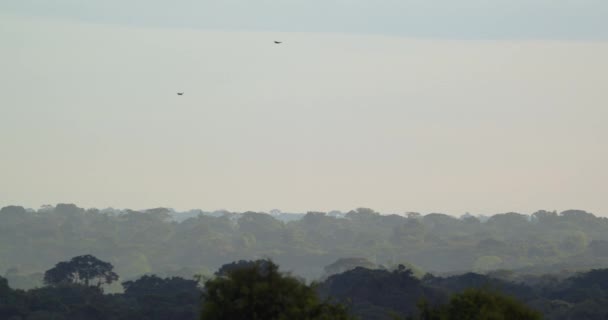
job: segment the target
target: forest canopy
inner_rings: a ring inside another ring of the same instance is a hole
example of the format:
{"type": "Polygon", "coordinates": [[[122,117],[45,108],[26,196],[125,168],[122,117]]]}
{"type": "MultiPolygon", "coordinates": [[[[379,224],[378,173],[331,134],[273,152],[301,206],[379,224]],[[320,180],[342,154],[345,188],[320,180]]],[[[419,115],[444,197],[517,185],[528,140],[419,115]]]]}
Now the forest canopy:
{"type": "Polygon", "coordinates": [[[575,209],[562,212],[540,211],[530,215],[507,213],[484,217],[467,215],[460,217],[438,214],[383,215],[370,209],[361,208],[345,213],[310,212],[305,214],[246,212],[177,212],[163,208],[139,211],[84,209],[68,203],[34,210],[13,206],[0,209],[0,270],[4,270],[0,290],[8,304],[0,308],[6,314],[48,315],[74,317],[86,315],[102,319],[119,317],[149,319],[193,319],[200,315],[204,284],[224,286],[224,280],[246,268],[259,266],[259,258],[270,258],[293,276],[288,282],[309,293],[314,286],[321,309],[371,320],[391,319],[395,316],[418,319],[443,319],[456,308],[482,302],[488,314],[515,312],[536,320],[540,311],[546,319],[604,319],[608,293],[608,274],[604,268],[608,263],[608,219],[575,209]],[[320,281],[313,286],[306,286],[306,279],[320,281]],[[335,310],[323,300],[338,303],[335,310]]]}
{"type": "Polygon", "coordinates": [[[446,274],[471,271],[482,273],[507,270],[520,274],[538,274],[547,272],[588,270],[608,266],[608,219],[580,210],[570,210],[559,213],[552,211],[539,211],[531,215],[504,213],[486,217],[467,215],[459,217],[436,213],[426,214],[383,215],[371,209],[361,208],[346,212],[311,212],[304,214],[250,212],[238,213],[224,211],[208,212],[197,210],[182,212],[161,208],[146,210],[84,209],[72,204],[61,204],[33,210],[17,206],[0,208],[0,271],[15,288],[30,288],[42,285],[43,273],[49,266],[76,256],[90,254],[113,265],[116,273],[128,280],[147,274],[190,277],[194,274],[210,275],[221,266],[230,261],[271,258],[285,269],[310,280],[327,277],[344,266],[334,265],[337,261],[361,261],[365,264],[388,268],[403,264],[415,270],[420,276],[427,272],[446,274]]]}
{"type": "MultiPolygon", "coordinates": [[[[411,270],[401,264],[392,270],[359,267],[330,276],[322,282],[307,284],[304,280],[283,271],[271,260],[241,260],[224,265],[208,278],[185,279],[180,277],[162,277],[155,275],[146,275],[134,280],[120,282],[125,292],[116,294],[105,293],[103,289],[93,282],[66,281],[24,291],[11,288],[6,279],[0,276],[0,318],[14,320],[51,319],[57,320],[72,319],[122,320],[133,319],[152,320],[171,319],[175,320],[214,319],[347,319],[380,320],[409,319],[416,320],[489,319],[507,319],[534,320],[542,318],[559,320],[574,319],[605,319],[608,303],[608,269],[598,269],[568,277],[547,274],[514,281],[502,279],[503,275],[483,275],[472,273],[443,277],[428,274],[418,279],[411,270]]],[[[93,261],[92,266],[108,266],[107,262],[99,260],[95,257],[82,256],[58,263],[58,265],[82,260],[93,261]]]]}

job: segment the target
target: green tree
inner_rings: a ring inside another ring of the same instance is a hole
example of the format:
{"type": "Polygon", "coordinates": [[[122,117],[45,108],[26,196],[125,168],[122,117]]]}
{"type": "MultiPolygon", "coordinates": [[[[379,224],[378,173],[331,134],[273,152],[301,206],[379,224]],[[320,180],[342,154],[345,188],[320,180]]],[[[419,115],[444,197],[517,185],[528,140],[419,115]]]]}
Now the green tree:
{"type": "Polygon", "coordinates": [[[427,303],[423,302],[419,304],[420,314],[419,319],[424,320],[508,320],[512,319],[525,320],[538,320],[542,319],[542,315],[514,298],[495,291],[490,291],[485,289],[471,288],[452,296],[448,304],[438,308],[433,308],[427,303]]]}
{"type": "Polygon", "coordinates": [[[308,286],[292,276],[280,273],[278,266],[269,260],[259,260],[249,264],[245,264],[240,268],[227,268],[215,278],[210,279],[205,282],[201,320],[217,320],[221,319],[244,320],[303,319],[351,319],[346,310],[343,306],[320,301],[313,286],[308,286]]]}
{"type": "Polygon", "coordinates": [[[90,286],[91,282],[96,281],[96,287],[100,288],[104,284],[110,284],[119,278],[117,274],[113,272],[113,267],[110,263],[102,261],[91,255],[83,255],[72,258],[70,261],[57,263],[55,267],[46,271],[44,277],[44,283],[48,285],[75,284],[81,284],[86,286],[90,286]]]}

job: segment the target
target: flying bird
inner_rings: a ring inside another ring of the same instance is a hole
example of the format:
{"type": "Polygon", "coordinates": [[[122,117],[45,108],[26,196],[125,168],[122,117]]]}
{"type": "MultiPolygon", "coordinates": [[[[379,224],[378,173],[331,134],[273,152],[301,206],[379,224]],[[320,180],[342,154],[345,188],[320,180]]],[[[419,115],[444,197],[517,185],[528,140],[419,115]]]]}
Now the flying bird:
{"type": "Polygon", "coordinates": [[[178,93],[176,94],[180,96],[184,94],[184,92],[178,92],[178,93]]]}
{"type": "Polygon", "coordinates": [[[274,41],[275,44],[280,44],[283,42],[281,41],[274,41]]]}

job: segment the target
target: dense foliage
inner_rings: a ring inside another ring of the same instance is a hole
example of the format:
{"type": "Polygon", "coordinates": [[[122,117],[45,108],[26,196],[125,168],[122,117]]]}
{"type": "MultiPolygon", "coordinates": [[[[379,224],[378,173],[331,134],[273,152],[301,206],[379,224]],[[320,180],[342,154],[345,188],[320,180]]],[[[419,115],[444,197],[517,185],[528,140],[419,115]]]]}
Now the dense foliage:
{"type": "MultiPolygon", "coordinates": [[[[217,276],[206,280],[204,290],[200,289],[198,281],[184,279],[177,277],[163,278],[153,275],[146,275],[136,280],[123,282],[124,294],[104,294],[102,288],[96,283],[84,281],[69,281],[49,282],[47,287],[25,291],[11,289],[5,279],[0,276],[0,319],[20,320],[43,319],[55,320],[74,319],[114,319],[119,320],[134,319],[151,320],[170,319],[174,320],[215,319],[259,319],[270,320],[274,319],[345,320],[352,318],[343,306],[321,301],[314,288],[287,274],[279,272],[278,266],[269,260],[260,260],[226,265],[216,272],[217,276]]],[[[107,266],[106,262],[99,260],[92,256],[83,256],[56,264],[62,266],[81,261],[93,262],[86,267],[107,266]]]]}
{"type": "Polygon", "coordinates": [[[196,319],[199,313],[201,293],[195,282],[193,286],[184,290],[178,290],[173,286],[160,284],[166,288],[157,291],[149,290],[119,294],[104,294],[100,288],[81,284],[69,284],[57,286],[50,286],[26,291],[9,289],[6,285],[6,280],[0,277],[0,319],[13,320],[125,320],[135,319],[156,320],[191,320],[196,319]],[[162,294],[157,293],[162,290],[162,294]]]}
{"type": "Polygon", "coordinates": [[[235,320],[304,319],[346,320],[351,318],[345,308],[329,303],[320,301],[313,287],[306,285],[296,278],[280,273],[276,264],[268,260],[261,260],[246,264],[241,264],[236,267],[232,267],[219,272],[220,276],[205,281],[204,301],[201,320],[214,320],[231,319],[235,320]]]}
{"type": "Polygon", "coordinates": [[[419,320],[508,320],[512,319],[523,320],[539,320],[543,318],[540,313],[528,307],[521,302],[511,297],[496,291],[474,288],[470,288],[461,293],[454,294],[450,299],[449,303],[444,306],[433,308],[423,302],[420,304],[419,320]]]}
{"type": "Polygon", "coordinates": [[[44,280],[45,284],[50,285],[77,284],[82,284],[87,286],[94,281],[99,289],[103,284],[110,284],[118,279],[118,275],[113,270],[112,264],[102,261],[91,255],[85,255],[72,258],[70,261],[56,263],[54,268],[47,270],[44,275],[44,280]]]}
{"type": "Polygon", "coordinates": [[[471,273],[446,277],[438,277],[428,274],[422,280],[412,276],[408,269],[384,270],[373,270],[357,268],[340,274],[331,276],[320,285],[321,296],[331,297],[338,302],[347,303],[353,313],[367,320],[384,320],[412,317],[416,319],[538,319],[541,313],[544,319],[558,320],[581,319],[608,319],[608,269],[598,269],[572,275],[554,274],[523,276],[507,280],[509,272],[501,272],[491,276],[471,273]]]}
{"type": "Polygon", "coordinates": [[[55,284],[25,291],[10,288],[6,279],[0,277],[0,319],[15,320],[51,319],[56,320],[78,319],[85,320],[122,320],[133,319],[150,320],[173,319],[177,320],[212,319],[349,319],[353,316],[363,320],[412,319],[419,320],[486,319],[541,319],[540,312],[545,319],[556,320],[581,319],[605,319],[608,314],[608,269],[599,269],[564,277],[557,275],[530,276],[505,281],[505,272],[497,273],[501,277],[470,273],[446,277],[439,277],[428,274],[421,279],[414,276],[411,270],[401,265],[392,270],[368,269],[360,267],[338,274],[332,275],[319,284],[308,285],[294,277],[278,271],[278,266],[268,260],[234,262],[225,265],[217,271],[215,276],[206,280],[202,289],[198,281],[178,277],[164,278],[149,274],[136,280],[121,282],[125,292],[118,294],[107,294],[93,282],[86,286],[83,282],[55,284]]]}
{"type": "MultiPolygon", "coordinates": [[[[310,280],[324,277],[324,268],[342,258],[364,258],[376,265],[388,267],[409,263],[434,274],[473,271],[483,273],[503,269],[539,274],[567,269],[574,271],[608,266],[608,220],[583,211],[550,212],[541,210],[530,216],[516,213],[499,214],[489,217],[476,217],[468,215],[458,218],[442,214],[381,215],[369,209],[359,209],[343,214],[335,212],[329,213],[286,214],[275,211],[272,215],[252,212],[241,213],[193,211],[180,213],[161,208],[142,211],[84,209],[68,203],[31,210],[14,205],[0,209],[0,271],[14,288],[30,288],[42,285],[43,272],[51,265],[78,255],[91,254],[115,266],[115,272],[128,280],[150,273],[166,276],[190,277],[194,274],[209,275],[227,261],[270,257],[285,269],[310,280]]],[[[334,268],[328,268],[328,275],[334,272],[334,268]]]]}

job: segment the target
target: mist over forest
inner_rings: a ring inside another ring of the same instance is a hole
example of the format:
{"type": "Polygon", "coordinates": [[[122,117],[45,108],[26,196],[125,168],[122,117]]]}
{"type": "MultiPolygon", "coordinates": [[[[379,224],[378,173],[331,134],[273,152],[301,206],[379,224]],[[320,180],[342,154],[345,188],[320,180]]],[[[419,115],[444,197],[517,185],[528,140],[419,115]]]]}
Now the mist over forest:
{"type": "Polygon", "coordinates": [[[308,280],[319,280],[329,275],[328,266],[340,259],[358,258],[373,267],[390,268],[400,264],[408,265],[419,273],[452,274],[468,272],[487,273],[499,270],[509,270],[519,274],[536,274],[593,269],[608,265],[608,219],[580,210],[556,211],[538,211],[531,215],[510,212],[480,217],[465,215],[458,217],[438,213],[424,214],[384,215],[367,208],[360,208],[347,212],[282,213],[277,210],[270,213],[256,212],[237,213],[224,211],[206,212],[199,210],[179,212],[163,208],[145,210],[85,209],[72,204],[59,204],[34,210],[16,206],[3,207],[0,211],[0,272],[6,276],[12,286],[26,289],[41,285],[41,275],[49,266],[78,255],[90,254],[113,264],[123,279],[132,279],[145,274],[190,277],[196,274],[208,275],[224,264],[232,261],[270,258],[284,269],[308,280]]]}
{"type": "MultiPolygon", "coordinates": [[[[385,215],[368,208],[359,208],[346,212],[285,213],[275,210],[268,213],[190,210],[182,213],[164,207],[145,210],[85,209],[73,204],[60,204],[35,210],[17,206],[0,208],[0,316],[12,319],[251,319],[251,313],[281,310],[279,314],[295,312],[294,319],[470,319],[479,313],[499,314],[511,319],[604,319],[608,292],[608,264],[608,219],[582,210],[538,211],[530,215],[511,212],[486,216],[406,213],[385,215]],[[269,299],[258,311],[240,303],[242,289],[231,291],[230,287],[257,288],[253,297],[269,299]],[[293,302],[279,298],[300,291],[293,302]],[[478,305],[472,315],[470,304],[478,305]],[[297,305],[309,300],[306,307],[297,305]],[[261,282],[273,285],[259,287],[261,282]]],[[[277,318],[269,313],[267,319],[277,318]]]]}

